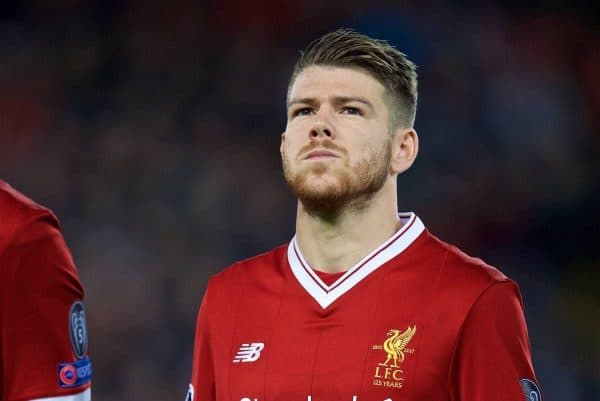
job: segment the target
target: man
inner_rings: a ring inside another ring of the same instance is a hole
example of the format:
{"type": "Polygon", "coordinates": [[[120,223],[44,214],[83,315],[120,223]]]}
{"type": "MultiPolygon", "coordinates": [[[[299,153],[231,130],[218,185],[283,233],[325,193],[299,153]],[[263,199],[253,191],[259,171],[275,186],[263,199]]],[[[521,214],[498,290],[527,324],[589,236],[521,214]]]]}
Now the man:
{"type": "Polygon", "coordinates": [[[414,213],[398,213],[396,177],[411,166],[418,153],[418,136],[413,128],[417,98],[417,82],[414,64],[387,43],[347,30],[339,30],[313,41],[302,54],[289,81],[287,125],[280,145],[285,179],[298,198],[296,234],[288,244],[251,259],[237,263],[211,279],[201,305],[197,327],[192,377],[187,400],[192,401],[280,401],[541,400],[531,362],[530,349],[519,292],[516,284],[494,268],[433,237],[414,213]]]}
{"type": "Polygon", "coordinates": [[[0,401],[91,401],[91,363],[87,354],[88,339],[83,304],[83,292],[74,263],[61,234],[57,218],[47,209],[38,205],[0,180],[0,401]]]}

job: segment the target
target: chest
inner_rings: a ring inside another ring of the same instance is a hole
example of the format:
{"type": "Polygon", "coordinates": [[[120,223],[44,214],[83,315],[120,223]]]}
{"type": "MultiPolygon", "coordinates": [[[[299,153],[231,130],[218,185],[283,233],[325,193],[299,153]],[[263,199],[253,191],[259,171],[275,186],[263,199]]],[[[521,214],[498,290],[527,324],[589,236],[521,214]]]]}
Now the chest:
{"type": "Polygon", "coordinates": [[[227,335],[212,337],[218,399],[236,401],[380,401],[432,399],[432,395],[438,395],[437,399],[445,399],[447,373],[456,329],[439,318],[439,303],[433,286],[411,280],[390,282],[384,274],[362,282],[326,308],[322,308],[300,286],[290,285],[278,292],[260,291],[250,292],[237,307],[235,315],[227,318],[233,330],[227,330],[227,335]]]}

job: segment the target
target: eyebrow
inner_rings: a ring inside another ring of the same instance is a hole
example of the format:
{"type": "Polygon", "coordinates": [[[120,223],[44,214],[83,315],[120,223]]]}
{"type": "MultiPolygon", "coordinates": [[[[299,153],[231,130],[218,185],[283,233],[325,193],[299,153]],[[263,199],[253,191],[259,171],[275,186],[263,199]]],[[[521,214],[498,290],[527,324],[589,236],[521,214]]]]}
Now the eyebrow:
{"type": "MultiPolygon", "coordinates": [[[[358,102],[363,104],[370,108],[374,112],[374,107],[372,103],[367,99],[362,97],[344,96],[334,96],[332,99],[334,104],[338,104],[336,105],[352,102],[358,102]]],[[[296,99],[292,99],[288,102],[287,106],[288,108],[295,104],[307,104],[313,106],[319,102],[314,98],[298,98],[296,99]]]]}

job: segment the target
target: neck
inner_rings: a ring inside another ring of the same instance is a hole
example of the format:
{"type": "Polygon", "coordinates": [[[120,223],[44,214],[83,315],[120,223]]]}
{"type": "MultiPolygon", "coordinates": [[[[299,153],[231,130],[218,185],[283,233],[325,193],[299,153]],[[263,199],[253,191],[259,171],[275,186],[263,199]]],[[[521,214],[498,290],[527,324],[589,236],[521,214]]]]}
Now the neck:
{"type": "Polygon", "coordinates": [[[334,215],[321,216],[317,213],[309,213],[299,201],[298,205],[296,227],[296,238],[303,255],[310,266],[319,270],[330,273],[346,271],[367,255],[381,244],[400,228],[401,224],[398,214],[395,181],[390,180],[381,190],[360,207],[353,205],[346,206],[334,215]]]}

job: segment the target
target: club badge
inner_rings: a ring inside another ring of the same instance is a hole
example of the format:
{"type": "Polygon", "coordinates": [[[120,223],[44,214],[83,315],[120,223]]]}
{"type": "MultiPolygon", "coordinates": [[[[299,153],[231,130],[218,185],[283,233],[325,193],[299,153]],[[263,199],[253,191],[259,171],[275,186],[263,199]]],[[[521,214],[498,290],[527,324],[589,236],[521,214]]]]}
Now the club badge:
{"type": "Polygon", "coordinates": [[[372,384],[375,386],[401,389],[404,385],[404,376],[405,374],[403,364],[408,355],[413,354],[416,350],[407,347],[417,330],[416,325],[411,326],[409,325],[406,330],[390,329],[387,335],[387,339],[380,345],[378,344],[373,346],[373,350],[383,350],[386,354],[386,358],[375,367],[372,384]]]}

